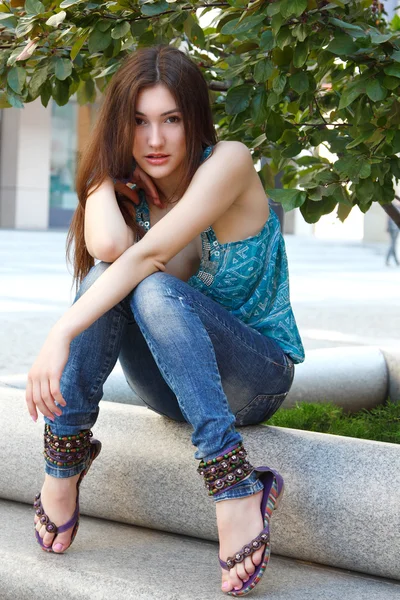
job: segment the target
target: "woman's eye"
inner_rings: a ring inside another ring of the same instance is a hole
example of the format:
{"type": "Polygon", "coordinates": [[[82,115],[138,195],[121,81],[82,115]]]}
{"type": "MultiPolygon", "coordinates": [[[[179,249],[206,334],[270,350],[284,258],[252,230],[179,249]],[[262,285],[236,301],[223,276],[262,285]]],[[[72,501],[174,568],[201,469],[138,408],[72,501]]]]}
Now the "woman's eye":
{"type": "MultiPolygon", "coordinates": [[[[172,119],[174,120],[173,123],[178,123],[180,120],[180,118],[176,116],[171,116],[166,119],[166,121],[170,121],[168,120],[172,119]]],[[[141,123],[144,123],[143,119],[139,118],[137,118],[135,119],[136,125],[141,125],[141,123]]]]}

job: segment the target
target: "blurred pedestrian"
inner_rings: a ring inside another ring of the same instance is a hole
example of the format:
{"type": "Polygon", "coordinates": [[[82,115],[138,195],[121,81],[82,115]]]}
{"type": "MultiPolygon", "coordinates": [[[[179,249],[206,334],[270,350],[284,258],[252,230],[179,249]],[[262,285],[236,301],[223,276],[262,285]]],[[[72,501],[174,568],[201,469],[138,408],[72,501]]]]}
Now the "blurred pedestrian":
{"type": "Polygon", "coordinates": [[[399,266],[399,261],[396,252],[396,244],[399,233],[399,228],[392,218],[388,216],[387,226],[387,230],[389,234],[390,238],[390,243],[386,257],[386,265],[389,266],[389,261],[392,256],[396,265],[399,266]]]}

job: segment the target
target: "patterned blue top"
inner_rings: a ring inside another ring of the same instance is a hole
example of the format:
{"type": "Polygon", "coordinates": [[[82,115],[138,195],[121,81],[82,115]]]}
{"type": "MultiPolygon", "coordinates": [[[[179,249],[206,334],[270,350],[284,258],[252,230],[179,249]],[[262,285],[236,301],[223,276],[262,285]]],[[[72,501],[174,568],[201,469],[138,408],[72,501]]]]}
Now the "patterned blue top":
{"type": "MultiPolygon", "coordinates": [[[[201,233],[202,245],[202,259],[197,273],[190,278],[187,283],[220,304],[241,320],[262,334],[273,338],[294,363],[303,362],[305,357],[302,343],[290,303],[289,293],[288,266],[284,241],[281,233],[279,219],[271,208],[268,219],[259,233],[240,241],[220,244],[211,226],[201,233]]],[[[148,231],[150,227],[150,215],[144,191],[140,189],[139,193],[141,201],[136,212],[136,221],[148,231]]],[[[204,151],[201,162],[205,161],[212,153],[213,146],[209,146],[204,151]]]]}

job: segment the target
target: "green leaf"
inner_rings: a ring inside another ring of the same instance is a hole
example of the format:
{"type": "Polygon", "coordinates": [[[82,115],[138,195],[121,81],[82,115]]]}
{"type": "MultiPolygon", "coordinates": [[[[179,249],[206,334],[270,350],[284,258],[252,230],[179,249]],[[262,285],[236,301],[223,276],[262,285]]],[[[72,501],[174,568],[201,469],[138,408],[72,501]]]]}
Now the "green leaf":
{"type": "Polygon", "coordinates": [[[96,28],[90,35],[88,42],[89,53],[93,54],[105,50],[109,46],[111,42],[111,36],[110,31],[102,32],[96,28]]]}
{"type": "Polygon", "coordinates": [[[85,31],[87,32],[81,32],[78,38],[77,39],[74,43],[71,49],[70,56],[71,60],[74,61],[78,54],[81,49],[85,43],[89,35],[90,31],[90,30],[85,31]]]}
{"type": "Polygon", "coordinates": [[[248,84],[244,84],[229,89],[227,93],[225,106],[227,114],[232,115],[239,113],[243,111],[250,105],[250,101],[252,92],[252,87],[248,84]]]}
{"type": "Polygon", "coordinates": [[[131,23],[131,31],[132,37],[139,37],[144,33],[145,33],[148,27],[148,21],[146,20],[141,20],[139,21],[135,21],[131,23]]]}
{"type": "Polygon", "coordinates": [[[56,27],[63,22],[66,16],[66,12],[65,11],[61,11],[53,15],[46,21],[46,25],[54,27],[56,27]]]}
{"type": "Polygon", "coordinates": [[[84,0],[63,0],[60,5],[60,8],[67,8],[74,5],[82,2],[84,0]]]}
{"type": "Polygon", "coordinates": [[[280,11],[284,18],[288,18],[292,15],[299,17],[306,9],[308,4],[308,0],[282,0],[281,7],[280,11]]]}
{"type": "Polygon", "coordinates": [[[73,68],[73,64],[71,60],[67,58],[63,58],[55,57],[55,74],[56,78],[60,80],[64,80],[70,76],[73,68]]]}
{"type": "Polygon", "coordinates": [[[24,105],[20,98],[11,90],[7,88],[7,99],[10,105],[15,108],[24,108],[24,105]]]}
{"type": "Polygon", "coordinates": [[[385,74],[390,76],[399,77],[400,79],[400,65],[398,64],[391,64],[393,65],[389,65],[384,68],[384,72],[385,74]]]}
{"type": "MultiPolygon", "coordinates": [[[[353,37],[365,37],[367,34],[362,28],[358,26],[351,23],[346,22],[336,18],[331,17],[328,19],[329,23],[348,31],[353,37]]],[[[326,11],[326,6],[325,9],[326,11]]]]}
{"type": "Polygon", "coordinates": [[[257,83],[262,83],[269,79],[272,74],[274,70],[273,63],[269,60],[265,60],[263,59],[256,64],[254,71],[254,78],[257,83]]]}
{"type": "Polygon", "coordinates": [[[0,13],[0,21],[1,27],[12,29],[16,28],[18,24],[18,19],[11,14],[7,13],[0,13]]]}
{"type": "Polygon", "coordinates": [[[9,70],[7,77],[7,82],[11,89],[17,94],[21,94],[26,78],[26,70],[23,68],[14,66],[9,70]]]}
{"type": "Polygon", "coordinates": [[[302,206],[306,199],[306,192],[295,189],[267,189],[266,194],[273,200],[282,204],[283,207],[286,212],[302,206]]]}
{"type": "Polygon", "coordinates": [[[295,144],[291,144],[284,149],[281,154],[283,158],[291,158],[297,156],[303,149],[303,145],[298,142],[293,143],[295,144]]]}
{"type": "Polygon", "coordinates": [[[301,43],[301,42],[296,45],[294,52],[293,59],[293,63],[296,68],[301,68],[305,63],[307,59],[309,51],[308,43],[306,42],[301,43]]]}
{"type": "Polygon", "coordinates": [[[266,120],[268,115],[267,100],[267,95],[265,89],[261,88],[254,96],[251,103],[251,118],[255,125],[263,124],[266,120]]]}
{"type": "Polygon", "coordinates": [[[271,50],[275,47],[275,39],[273,34],[271,30],[267,30],[262,33],[262,34],[260,38],[260,48],[262,51],[267,52],[271,50]]]}
{"type": "Polygon", "coordinates": [[[290,28],[287,26],[283,26],[277,34],[276,37],[276,44],[279,48],[283,50],[283,48],[289,45],[293,42],[293,40],[290,28]]]}
{"type": "Polygon", "coordinates": [[[359,96],[362,92],[362,90],[360,89],[353,88],[351,89],[345,89],[340,99],[339,105],[338,108],[340,110],[345,108],[354,102],[359,96]]]}
{"type": "Polygon", "coordinates": [[[356,138],[345,146],[346,149],[349,150],[355,147],[369,139],[373,135],[373,131],[368,131],[363,133],[356,138]]]}
{"type": "Polygon", "coordinates": [[[39,69],[35,69],[32,77],[30,81],[29,85],[32,95],[37,96],[38,91],[48,78],[48,65],[47,65],[39,69]]]}
{"type": "Polygon", "coordinates": [[[361,159],[363,160],[360,160],[360,165],[359,176],[362,180],[363,179],[370,177],[371,173],[371,164],[365,160],[361,159]]]}
{"type": "Polygon", "coordinates": [[[46,108],[51,97],[52,92],[52,88],[51,84],[49,80],[47,80],[43,85],[41,89],[41,93],[40,93],[42,105],[46,108]]]}
{"type": "Polygon", "coordinates": [[[170,8],[170,6],[167,2],[163,0],[158,1],[151,4],[148,3],[141,6],[141,13],[146,16],[153,16],[158,15],[166,11],[170,8]]]}
{"type": "Polygon", "coordinates": [[[371,101],[376,102],[382,100],[387,96],[387,90],[382,86],[378,80],[374,79],[375,80],[370,80],[367,84],[366,89],[366,93],[371,101]]]}
{"type": "Polygon", "coordinates": [[[205,38],[203,30],[199,25],[199,24],[195,22],[192,26],[191,31],[190,39],[193,43],[195,45],[201,48],[204,48],[205,44],[205,38]]]}
{"type": "Polygon", "coordinates": [[[271,21],[271,28],[274,35],[276,36],[280,30],[281,27],[283,23],[283,19],[282,15],[278,13],[279,14],[274,15],[271,21]]]}
{"type": "Polygon", "coordinates": [[[391,58],[396,61],[399,62],[400,62],[400,50],[393,52],[390,58],[391,58]]]}
{"type": "Polygon", "coordinates": [[[111,33],[111,37],[114,39],[119,39],[125,37],[130,31],[130,23],[127,21],[123,21],[125,22],[118,23],[113,29],[111,33]]]}
{"type": "Polygon", "coordinates": [[[56,79],[54,83],[52,91],[52,95],[54,99],[59,106],[63,106],[68,103],[69,97],[69,89],[70,83],[67,81],[63,81],[56,79]]]}
{"type": "Polygon", "coordinates": [[[379,44],[384,43],[393,37],[393,33],[384,34],[376,33],[372,32],[370,35],[371,40],[372,44],[379,44]]]}
{"type": "Polygon", "coordinates": [[[264,132],[250,143],[250,148],[256,148],[262,144],[266,139],[266,136],[264,132]]]}
{"type": "Polygon", "coordinates": [[[25,5],[24,7],[27,14],[32,15],[38,15],[45,12],[45,6],[38,0],[26,0],[25,5]]]}
{"type": "Polygon", "coordinates": [[[349,215],[353,207],[354,206],[350,205],[338,204],[337,215],[340,221],[343,223],[349,215]]]}
{"type": "Polygon", "coordinates": [[[400,84],[398,78],[387,75],[385,75],[382,81],[383,85],[386,89],[393,90],[397,88],[400,84]]]}
{"type": "Polygon", "coordinates": [[[296,73],[289,78],[289,83],[291,88],[299,94],[303,93],[309,89],[309,80],[306,72],[300,72],[296,73]]]}
{"type": "Polygon", "coordinates": [[[271,111],[268,117],[265,130],[266,135],[268,140],[275,142],[280,139],[286,127],[286,123],[281,116],[273,111],[271,111]]]}
{"type": "Polygon", "coordinates": [[[283,92],[286,85],[287,79],[287,77],[283,74],[279,74],[273,81],[273,89],[275,93],[279,95],[283,92]]]}
{"type": "Polygon", "coordinates": [[[222,27],[221,32],[224,35],[235,35],[247,32],[261,23],[266,18],[265,15],[258,15],[253,17],[249,17],[245,19],[239,23],[240,18],[230,20],[222,27]]]}
{"type": "Polygon", "coordinates": [[[327,47],[326,50],[332,53],[340,56],[345,55],[353,54],[358,50],[358,46],[355,44],[350,36],[345,34],[336,32],[333,39],[327,47]]]}
{"type": "Polygon", "coordinates": [[[139,47],[150,46],[154,44],[154,40],[155,38],[154,34],[152,30],[148,30],[141,34],[138,41],[138,43],[139,47]]]}
{"type": "Polygon", "coordinates": [[[293,36],[298,38],[297,39],[301,42],[302,42],[306,39],[308,35],[308,31],[307,27],[304,23],[298,24],[300,25],[295,26],[293,30],[292,31],[293,36]]]}
{"type": "Polygon", "coordinates": [[[77,92],[77,99],[79,104],[82,105],[94,102],[96,98],[96,92],[95,85],[93,80],[89,79],[80,83],[77,92]]]}
{"type": "Polygon", "coordinates": [[[307,223],[316,223],[320,218],[323,215],[331,213],[337,205],[336,199],[332,197],[327,197],[318,202],[308,201],[302,204],[300,210],[304,218],[307,223]]]}

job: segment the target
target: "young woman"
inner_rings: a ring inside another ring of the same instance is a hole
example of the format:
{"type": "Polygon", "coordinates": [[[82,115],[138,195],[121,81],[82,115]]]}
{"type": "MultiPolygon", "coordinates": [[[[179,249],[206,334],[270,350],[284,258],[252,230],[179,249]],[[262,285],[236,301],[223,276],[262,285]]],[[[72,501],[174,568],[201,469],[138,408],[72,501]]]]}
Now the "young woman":
{"type": "Polygon", "coordinates": [[[303,348],[290,305],[286,253],[277,218],[270,208],[248,148],[238,141],[216,141],[206,82],[198,68],[185,54],[173,47],[163,45],[139,50],[128,57],[110,82],[91,142],[80,163],[77,181],[79,204],[70,229],[69,244],[74,242],[75,277],[81,284],[74,304],[52,329],[29,374],[26,395],[29,412],[35,421],[38,409],[45,417],[45,482],[35,500],[37,540],[45,550],[59,553],[68,549],[77,531],[79,512],[79,486],[102,445],[91,438],[105,381],[119,358],[129,384],[150,408],[165,416],[192,424],[198,471],[216,505],[222,572],[222,590],[234,595],[244,595],[256,586],[269,560],[269,517],[284,489],[281,475],[269,467],[254,468],[248,460],[237,425],[257,424],[271,416],[281,405],[293,381],[294,364],[304,360],[303,348]]]}

